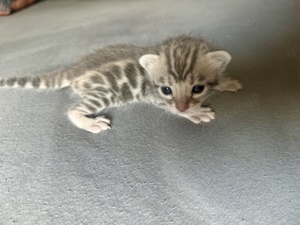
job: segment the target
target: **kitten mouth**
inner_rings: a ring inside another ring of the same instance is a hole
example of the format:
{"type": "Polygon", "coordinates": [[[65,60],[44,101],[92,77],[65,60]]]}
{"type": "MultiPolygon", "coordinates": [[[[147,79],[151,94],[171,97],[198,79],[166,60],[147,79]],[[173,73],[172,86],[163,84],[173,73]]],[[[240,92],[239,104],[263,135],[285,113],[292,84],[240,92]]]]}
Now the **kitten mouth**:
{"type": "Polygon", "coordinates": [[[168,105],[168,110],[172,113],[176,115],[179,115],[183,116],[189,113],[192,108],[192,107],[189,108],[184,111],[179,111],[176,107],[168,105]]]}
{"type": "Polygon", "coordinates": [[[185,115],[189,113],[190,109],[189,107],[188,109],[184,111],[180,111],[177,109],[172,107],[172,109],[170,106],[170,111],[175,114],[178,115],[184,116],[185,115]]]}
{"type": "Polygon", "coordinates": [[[195,105],[190,107],[184,111],[179,111],[178,109],[174,108],[172,108],[174,113],[178,115],[185,116],[190,113],[196,110],[201,108],[201,104],[199,105],[195,105]]]}
{"type": "Polygon", "coordinates": [[[184,115],[188,114],[189,110],[189,109],[186,110],[182,112],[177,110],[176,109],[176,114],[179,115],[184,115]]]}

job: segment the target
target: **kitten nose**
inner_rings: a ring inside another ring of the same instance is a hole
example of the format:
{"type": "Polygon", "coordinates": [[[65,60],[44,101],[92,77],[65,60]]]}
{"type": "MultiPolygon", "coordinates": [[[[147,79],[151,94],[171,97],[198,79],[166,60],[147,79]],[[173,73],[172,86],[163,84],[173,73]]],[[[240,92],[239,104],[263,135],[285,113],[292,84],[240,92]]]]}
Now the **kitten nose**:
{"type": "Polygon", "coordinates": [[[177,102],[175,105],[178,111],[182,112],[186,111],[189,107],[188,103],[184,102],[177,102]]]}

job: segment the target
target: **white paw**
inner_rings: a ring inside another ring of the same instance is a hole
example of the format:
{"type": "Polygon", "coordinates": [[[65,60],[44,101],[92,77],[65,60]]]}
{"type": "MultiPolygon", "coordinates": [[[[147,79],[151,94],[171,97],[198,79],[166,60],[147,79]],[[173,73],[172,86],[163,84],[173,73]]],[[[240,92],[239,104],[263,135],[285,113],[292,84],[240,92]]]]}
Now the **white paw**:
{"type": "Polygon", "coordinates": [[[111,129],[110,124],[110,120],[102,116],[98,116],[100,117],[92,118],[86,118],[83,125],[83,129],[92,133],[98,133],[105,130],[110,129],[111,129]]]}
{"type": "Polygon", "coordinates": [[[237,92],[237,91],[242,89],[242,84],[237,80],[231,80],[228,85],[227,87],[227,91],[233,92],[237,92]]]}
{"type": "Polygon", "coordinates": [[[84,115],[79,111],[75,110],[69,112],[69,118],[73,123],[77,127],[90,132],[93,133],[98,133],[105,130],[110,129],[110,120],[104,117],[105,116],[101,116],[94,118],[89,118],[84,115]]]}
{"type": "Polygon", "coordinates": [[[233,92],[237,92],[237,91],[242,89],[242,85],[239,81],[235,80],[234,80],[228,79],[230,80],[227,80],[216,87],[217,90],[221,92],[226,91],[233,92]]]}
{"type": "Polygon", "coordinates": [[[215,119],[215,114],[212,110],[211,108],[207,107],[203,108],[200,108],[199,111],[195,112],[190,115],[187,116],[188,119],[197,124],[201,123],[202,122],[209,122],[214,119],[215,119]]]}

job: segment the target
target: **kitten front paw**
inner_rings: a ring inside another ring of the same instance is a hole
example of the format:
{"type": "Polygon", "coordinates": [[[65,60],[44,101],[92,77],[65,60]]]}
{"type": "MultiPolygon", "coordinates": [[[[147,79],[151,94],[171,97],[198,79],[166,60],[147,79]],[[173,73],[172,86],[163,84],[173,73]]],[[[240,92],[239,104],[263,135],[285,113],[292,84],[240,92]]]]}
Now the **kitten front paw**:
{"type": "Polygon", "coordinates": [[[95,118],[92,118],[88,117],[80,111],[78,110],[70,110],[68,113],[69,118],[73,124],[79,128],[87,131],[93,133],[98,133],[105,130],[110,129],[110,120],[106,118],[103,116],[99,116],[95,118]]]}
{"type": "Polygon", "coordinates": [[[89,118],[90,120],[86,127],[86,130],[93,133],[98,133],[105,130],[110,129],[111,129],[110,124],[110,120],[102,116],[100,116],[93,119],[94,118],[89,118]]]}
{"type": "Polygon", "coordinates": [[[237,80],[233,80],[229,79],[221,83],[217,86],[216,87],[215,89],[218,91],[222,92],[226,91],[231,92],[237,92],[237,91],[242,89],[242,84],[237,80]]]}
{"type": "Polygon", "coordinates": [[[200,108],[200,110],[187,116],[188,119],[197,124],[201,123],[202,122],[209,122],[214,119],[215,119],[215,114],[212,110],[211,108],[207,107],[202,107],[204,108],[200,108]]]}

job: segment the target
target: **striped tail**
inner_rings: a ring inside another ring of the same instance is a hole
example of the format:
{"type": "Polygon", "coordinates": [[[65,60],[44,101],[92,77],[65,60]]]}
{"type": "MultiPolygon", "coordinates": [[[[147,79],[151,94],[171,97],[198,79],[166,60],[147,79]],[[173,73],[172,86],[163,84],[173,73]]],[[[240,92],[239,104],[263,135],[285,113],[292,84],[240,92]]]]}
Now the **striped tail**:
{"type": "Polygon", "coordinates": [[[70,85],[74,77],[70,70],[64,70],[62,71],[50,74],[33,77],[16,77],[5,79],[0,79],[0,87],[10,87],[15,88],[19,87],[24,88],[47,89],[58,89],[66,87],[70,85]]]}

